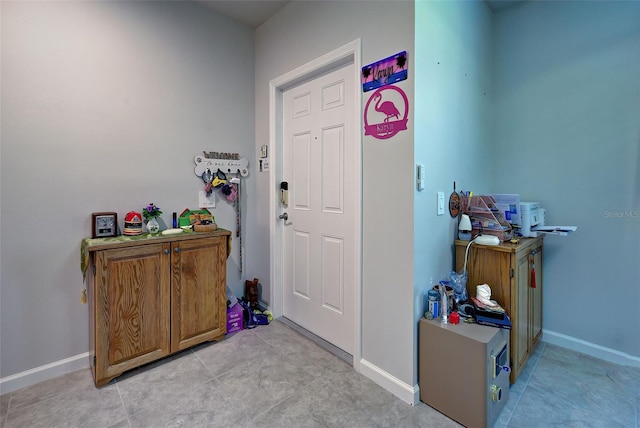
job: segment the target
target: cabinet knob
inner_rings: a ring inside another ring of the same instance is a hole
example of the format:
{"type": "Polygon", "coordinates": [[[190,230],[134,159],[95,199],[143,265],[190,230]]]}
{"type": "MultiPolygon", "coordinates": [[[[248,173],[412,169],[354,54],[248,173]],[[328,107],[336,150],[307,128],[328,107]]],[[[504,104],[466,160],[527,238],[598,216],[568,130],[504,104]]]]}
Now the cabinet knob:
{"type": "Polygon", "coordinates": [[[169,249],[165,249],[164,252],[165,256],[166,255],[170,253],[169,249]]]}
{"type": "Polygon", "coordinates": [[[175,253],[179,253],[180,252],[180,248],[178,247],[177,246],[174,250],[175,253]]]}

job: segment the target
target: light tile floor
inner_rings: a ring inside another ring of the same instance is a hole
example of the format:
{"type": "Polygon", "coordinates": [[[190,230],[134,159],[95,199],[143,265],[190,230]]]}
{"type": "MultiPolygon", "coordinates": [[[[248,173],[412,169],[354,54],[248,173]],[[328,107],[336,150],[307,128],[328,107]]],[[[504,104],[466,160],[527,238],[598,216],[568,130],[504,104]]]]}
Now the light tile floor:
{"type": "MultiPolygon", "coordinates": [[[[218,343],[204,344],[123,375],[104,388],[95,388],[88,368],[0,396],[0,428],[29,427],[291,427],[459,427],[457,423],[424,404],[408,405],[353,370],[351,366],[277,320],[270,325],[240,332],[218,343]]],[[[525,368],[517,383],[511,386],[509,399],[496,427],[638,427],[638,414],[640,406],[640,369],[613,364],[558,347],[541,343],[525,368]]]]}

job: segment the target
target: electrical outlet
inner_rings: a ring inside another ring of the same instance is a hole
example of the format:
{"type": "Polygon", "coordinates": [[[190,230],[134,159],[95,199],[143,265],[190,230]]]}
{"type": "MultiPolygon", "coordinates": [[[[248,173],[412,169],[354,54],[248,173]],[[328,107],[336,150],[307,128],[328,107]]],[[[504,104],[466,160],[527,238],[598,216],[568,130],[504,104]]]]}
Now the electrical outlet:
{"type": "Polygon", "coordinates": [[[200,190],[198,195],[199,197],[199,208],[215,208],[215,195],[216,194],[212,193],[208,195],[207,194],[204,190],[200,190]]]}

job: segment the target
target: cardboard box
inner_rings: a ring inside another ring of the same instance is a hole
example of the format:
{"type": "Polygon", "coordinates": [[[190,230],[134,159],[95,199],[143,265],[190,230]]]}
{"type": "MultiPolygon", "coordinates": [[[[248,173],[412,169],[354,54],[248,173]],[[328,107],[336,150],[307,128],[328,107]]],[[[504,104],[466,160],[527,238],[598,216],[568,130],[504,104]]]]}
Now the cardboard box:
{"type": "Polygon", "coordinates": [[[243,330],[243,307],[237,303],[228,309],[227,307],[227,334],[231,334],[243,330]]]}

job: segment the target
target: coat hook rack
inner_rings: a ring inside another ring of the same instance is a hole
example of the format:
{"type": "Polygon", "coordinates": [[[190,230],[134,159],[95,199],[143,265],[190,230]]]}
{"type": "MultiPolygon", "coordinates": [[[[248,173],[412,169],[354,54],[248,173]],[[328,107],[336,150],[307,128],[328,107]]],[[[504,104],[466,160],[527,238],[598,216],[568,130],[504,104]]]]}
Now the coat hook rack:
{"type": "Polygon", "coordinates": [[[249,174],[248,165],[248,160],[245,158],[239,158],[238,154],[234,153],[203,152],[203,154],[199,154],[194,157],[195,166],[194,171],[195,175],[201,178],[203,173],[209,170],[213,173],[216,173],[219,169],[226,174],[235,174],[245,178],[249,174]]]}
{"type": "Polygon", "coordinates": [[[195,164],[194,173],[206,183],[205,189],[207,193],[211,193],[215,184],[215,177],[219,171],[224,173],[224,181],[229,174],[235,176],[229,178],[230,186],[228,184],[222,187],[222,191],[226,188],[229,192],[236,192],[227,196],[227,200],[233,202],[236,213],[236,236],[239,240],[239,270],[241,274],[243,270],[242,239],[241,226],[240,181],[240,177],[247,177],[249,172],[248,167],[248,160],[245,158],[240,158],[237,153],[231,153],[209,152],[203,151],[203,153],[195,156],[194,159],[195,164]]]}

